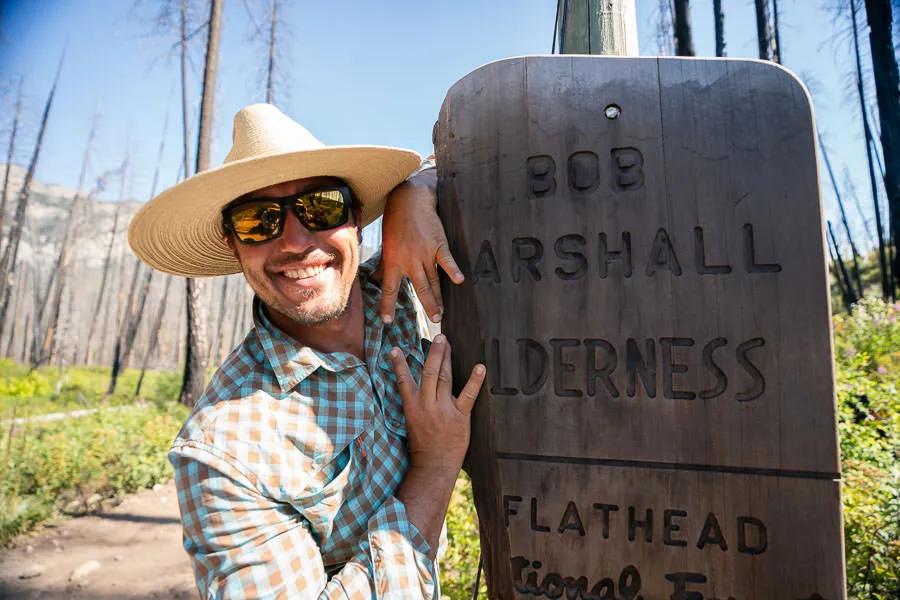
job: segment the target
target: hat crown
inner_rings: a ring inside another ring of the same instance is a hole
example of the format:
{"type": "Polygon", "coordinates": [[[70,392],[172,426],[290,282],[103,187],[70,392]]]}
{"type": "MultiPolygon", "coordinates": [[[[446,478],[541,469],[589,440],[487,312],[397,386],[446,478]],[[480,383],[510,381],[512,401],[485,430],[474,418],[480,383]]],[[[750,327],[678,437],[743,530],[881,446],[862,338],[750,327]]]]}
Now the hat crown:
{"type": "Polygon", "coordinates": [[[271,104],[259,103],[242,108],[235,116],[233,124],[232,147],[224,160],[225,164],[245,159],[321,148],[325,145],[302,126],[288,117],[271,104]]]}

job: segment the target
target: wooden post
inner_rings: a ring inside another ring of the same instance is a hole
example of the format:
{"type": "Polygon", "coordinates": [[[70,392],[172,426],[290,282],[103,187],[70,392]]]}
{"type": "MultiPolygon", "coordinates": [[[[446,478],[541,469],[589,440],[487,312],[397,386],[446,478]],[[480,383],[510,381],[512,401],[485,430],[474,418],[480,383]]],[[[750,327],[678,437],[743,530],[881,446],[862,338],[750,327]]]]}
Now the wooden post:
{"type": "Polygon", "coordinates": [[[474,407],[467,469],[472,479],[490,599],[556,598],[841,600],[846,597],[829,302],[813,123],[808,94],[800,82],[781,67],[758,61],[709,59],[534,56],[497,61],[464,76],[449,90],[437,124],[438,206],[451,249],[467,279],[460,287],[442,282],[446,311],[442,325],[453,347],[454,382],[459,387],[474,362],[486,363],[489,376],[474,407]]]}
{"type": "Polygon", "coordinates": [[[558,0],[556,32],[560,54],[588,54],[634,56],[638,56],[638,44],[635,5],[634,0],[558,0]]]}

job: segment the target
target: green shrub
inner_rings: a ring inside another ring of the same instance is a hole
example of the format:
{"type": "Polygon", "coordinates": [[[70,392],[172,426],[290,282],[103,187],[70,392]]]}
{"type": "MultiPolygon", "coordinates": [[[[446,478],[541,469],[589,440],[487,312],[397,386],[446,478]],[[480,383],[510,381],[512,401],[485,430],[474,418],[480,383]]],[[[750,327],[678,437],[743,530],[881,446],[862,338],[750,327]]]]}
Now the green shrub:
{"type": "Polygon", "coordinates": [[[878,600],[900,597],[900,307],[874,299],[866,299],[859,303],[850,315],[839,315],[834,318],[835,357],[843,479],[843,499],[848,591],[852,598],[878,600]]]}
{"type": "MultiPolygon", "coordinates": [[[[171,468],[166,459],[167,451],[187,413],[186,408],[171,400],[167,402],[124,406],[105,406],[89,416],[46,422],[29,421],[17,426],[7,425],[0,436],[1,459],[0,468],[0,545],[8,542],[11,537],[29,529],[35,524],[57,513],[82,513],[97,508],[97,501],[137,490],[171,478],[171,468]]],[[[68,392],[83,390],[84,381],[62,388],[68,392]]]]}

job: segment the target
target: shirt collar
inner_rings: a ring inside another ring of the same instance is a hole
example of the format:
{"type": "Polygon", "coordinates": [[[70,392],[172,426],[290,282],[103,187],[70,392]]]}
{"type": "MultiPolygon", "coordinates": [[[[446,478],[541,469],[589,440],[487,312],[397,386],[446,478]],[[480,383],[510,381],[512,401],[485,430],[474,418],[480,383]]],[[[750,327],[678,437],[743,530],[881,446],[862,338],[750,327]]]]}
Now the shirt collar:
{"type": "MultiPolygon", "coordinates": [[[[319,368],[335,372],[357,367],[363,364],[356,356],[345,352],[325,353],[299,343],[275,325],[268,316],[260,299],[254,295],[253,304],[253,318],[257,336],[282,392],[289,392],[319,368]]],[[[373,369],[377,364],[384,368],[391,368],[386,354],[395,346],[400,348],[404,355],[424,364],[424,354],[420,345],[409,343],[418,336],[404,335],[403,327],[416,327],[416,312],[411,297],[404,301],[403,292],[398,300],[394,322],[390,325],[383,325],[380,315],[381,287],[372,277],[372,271],[378,260],[372,260],[360,266],[359,277],[363,301],[364,316],[366,364],[373,369]]]]}

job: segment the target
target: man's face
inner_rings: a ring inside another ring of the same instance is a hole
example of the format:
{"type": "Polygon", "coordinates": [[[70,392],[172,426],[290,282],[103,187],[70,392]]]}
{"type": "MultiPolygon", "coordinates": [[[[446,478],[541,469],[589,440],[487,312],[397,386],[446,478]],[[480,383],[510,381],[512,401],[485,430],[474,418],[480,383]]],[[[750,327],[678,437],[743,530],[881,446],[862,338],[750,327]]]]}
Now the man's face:
{"type": "MultiPolygon", "coordinates": [[[[357,215],[353,210],[347,223],[336,228],[323,231],[310,231],[301,224],[292,210],[288,209],[282,235],[269,241],[255,244],[245,244],[235,239],[229,240],[249,285],[268,308],[301,325],[314,325],[339,317],[346,309],[358,269],[360,233],[356,223],[357,215]]],[[[285,182],[251,192],[240,199],[282,197],[341,182],[335,178],[319,177],[285,182]]]]}

